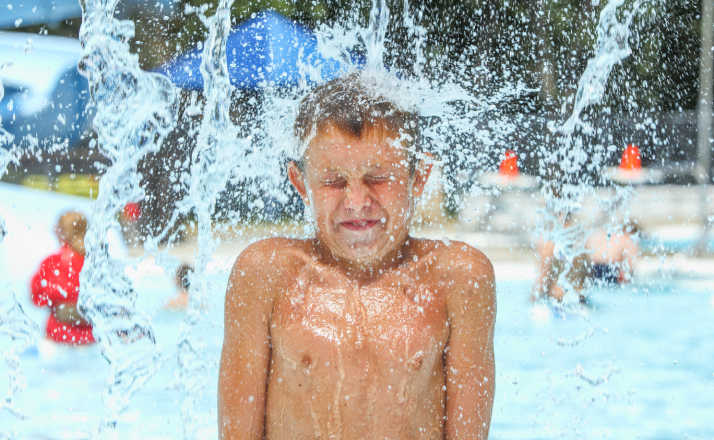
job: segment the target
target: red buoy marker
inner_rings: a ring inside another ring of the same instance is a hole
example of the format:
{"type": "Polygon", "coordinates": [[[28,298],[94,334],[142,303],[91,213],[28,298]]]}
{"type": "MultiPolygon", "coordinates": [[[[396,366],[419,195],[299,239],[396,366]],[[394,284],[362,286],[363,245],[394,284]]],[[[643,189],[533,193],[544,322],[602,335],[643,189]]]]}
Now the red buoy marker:
{"type": "Polygon", "coordinates": [[[516,154],[513,150],[507,150],[499,166],[499,174],[503,176],[513,178],[518,177],[519,173],[518,164],[518,158],[516,154]]]}
{"type": "Polygon", "coordinates": [[[657,169],[643,168],[642,165],[640,148],[634,144],[628,144],[624,150],[621,157],[619,166],[614,167],[610,167],[604,170],[605,176],[610,180],[622,184],[627,184],[632,185],[648,183],[659,183],[663,178],[663,172],[657,169]]]}
{"type": "Polygon", "coordinates": [[[629,144],[623,152],[621,159],[619,168],[622,170],[633,171],[642,170],[641,160],[641,156],[640,151],[638,146],[633,144],[629,144]]]}
{"type": "Polygon", "coordinates": [[[520,172],[518,164],[518,157],[515,151],[509,149],[504,154],[499,166],[498,172],[490,172],[482,174],[478,179],[483,185],[505,189],[518,189],[525,190],[537,187],[537,181],[533,176],[529,176],[520,172]]]}

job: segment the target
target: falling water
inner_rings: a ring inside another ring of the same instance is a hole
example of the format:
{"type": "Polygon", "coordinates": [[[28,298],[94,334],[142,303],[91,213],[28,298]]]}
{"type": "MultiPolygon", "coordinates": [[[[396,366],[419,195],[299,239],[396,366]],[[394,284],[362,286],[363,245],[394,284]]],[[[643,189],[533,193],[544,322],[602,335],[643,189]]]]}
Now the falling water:
{"type": "MultiPolygon", "coordinates": [[[[594,131],[591,123],[582,117],[585,111],[601,103],[605,93],[608,79],[612,70],[632,53],[629,45],[632,21],[645,2],[640,0],[635,1],[629,9],[624,10],[625,0],[609,1],[601,13],[596,32],[597,38],[594,56],[588,61],[587,66],[579,81],[572,105],[572,114],[561,124],[551,121],[548,128],[556,136],[558,148],[551,150],[541,149],[543,174],[547,174],[547,168],[560,168],[561,174],[555,179],[544,182],[542,192],[546,201],[546,210],[540,214],[544,222],[541,227],[547,237],[556,243],[556,254],[567,264],[558,281],[572,291],[572,287],[564,275],[569,271],[576,256],[587,252],[584,246],[585,228],[581,225],[563,225],[562,216],[576,214],[582,206],[585,197],[592,194],[597,184],[609,183],[601,180],[606,162],[605,146],[596,144],[588,146],[585,141],[586,136],[592,136],[594,131]],[[583,169],[587,169],[589,175],[595,175],[595,179],[583,178],[583,169]]],[[[600,203],[615,206],[626,205],[625,200],[631,196],[631,187],[618,188],[613,200],[600,200],[600,203]]]]}
{"type": "Polygon", "coordinates": [[[84,51],[80,64],[81,71],[87,77],[96,114],[93,122],[97,135],[97,148],[112,161],[100,183],[99,193],[89,217],[89,228],[85,237],[87,251],[86,266],[95,269],[81,271],[79,308],[94,324],[103,354],[110,366],[105,397],[106,414],[97,435],[101,437],[113,433],[119,415],[126,409],[133,394],[149,380],[158,367],[159,354],[156,350],[152,326],[148,318],[135,308],[136,294],[124,272],[123,263],[111,257],[105,240],[112,228],[118,227],[115,215],[127,202],[141,198],[143,194],[136,169],[138,161],[150,151],[155,151],[173,123],[175,94],[167,80],[157,75],[145,74],[139,69],[137,56],[130,53],[128,43],[133,36],[133,22],[114,19],[114,11],[118,1],[86,2],[82,5],[83,19],[80,37],[84,51]]]}
{"type": "MultiPolygon", "coordinates": [[[[13,136],[5,130],[2,126],[2,119],[0,116],[0,175],[4,174],[5,170],[9,164],[11,160],[12,156],[12,150],[6,147],[11,144],[13,140],[13,136]]],[[[0,100],[2,100],[4,93],[4,87],[1,80],[0,82],[0,100]]],[[[5,67],[0,64],[0,72],[5,67]]]]}
{"type": "MultiPolygon", "coordinates": [[[[5,293],[0,305],[0,337],[10,339],[10,344],[4,346],[3,355],[4,361],[7,367],[8,377],[8,388],[7,393],[0,405],[0,411],[7,411],[22,420],[27,417],[21,408],[17,408],[15,403],[17,394],[23,390],[26,384],[26,379],[22,371],[21,361],[19,355],[26,349],[35,345],[39,331],[39,326],[30,318],[26,315],[11,286],[4,279],[0,284],[0,289],[5,293]]],[[[0,175],[4,174],[4,171],[13,158],[13,150],[6,148],[13,140],[13,136],[0,126],[0,175]]],[[[0,247],[7,233],[5,222],[0,216],[0,247]]],[[[0,432],[0,438],[9,439],[18,435],[12,429],[5,432],[0,432]]],[[[4,94],[4,88],[0,80],[0,101],[4,94]]],[[[0,64],[0,69],[4,68],[0,64]]]]}
{"type": "MultiPolygon", "coordinates": [[[[92,205],[86,242],[87,260],[81,275],[80,309],[94,324],[103,355],[110,367],[105,396],[105,414],[96,436],[116,438],[120,415],[126,410],[132,398],[163,365],[175,362],[182,399],[183,438],[195,438],[210,424],[198,401],[217,367],[198,331],[208,324],[206,311],[209,295],[223,295],[212,290],[206,269],[219,243],[214,232],[215,214],[226,187],[249,177],[255,184],[248,189],[256,195],[266,191],[277,200],[286,200],[280,176],[285,159],[299,157],[291,125],[300,99],[313,84],[305,78],[320,78],[320,73],[302,65],[305,76],[298,85],[286,91],[271,87],[265,89],[261,111],[252,119],[236,121],[231,117],[229,97],[244,93],[230,84],[226,59],[226,41],[230,28],[231,0],[221,0],[214,14],[206,17],[206,8],[187,8],[186,14],[196,14],[207,29],[201,69],[205,89],[200,99],[195,92],[183,94],[163,75],[140,70],[137,55],[130,52],[129,43],[134,34],[134,22],[117,19],[114,12],[120,0],[82,0],[83,18],[80,36],[84,53],[79,66],[89,83],[97,138],[95,147],[112,162],[102,176],[98,197],[92,205]],[[188,161],[172,170],[181,194],[166,226],[145,241],[145,250],[168,268],[176,266],[161,244],[169,240],[183,218],[192,217],[198,230],[189,308],[181,329],[175,360],[160,352],[151,320],[136,305],[136,293],[126,274],[127,263],[110,255],[105,237],[119,227],[116,215],[126,203],[146,198],[138,166],[142,159],[158,151],[179,128],[193,143],[188,161]]],[[[481,192],[485,189],[469,181],[475,173],[492,170],[494,152],[520,127],[517,118],[494,110],[533,91],[523,83],[504,81],[486,90],[472,91],[466,71],[492,77],[487,68],[466,61],[455,69],[447,69],[440,57],[426,53],[426,31],[418,24],[424,17],[409,15],[406,1],[402,16],[414,62],[409,70],[400,68],[399,59],[388,52],[390,10],[384,1],[374,0],[367,24],[355,18],[330,26],[322,25],[316,30],[319,52],[327,59],[341,60],[345,73],[362,68],[366,84],[406,108],[416,110],[422,117],[424,143],[445,176],[442,182],[445,192],[481,192]],[[354,53],[364,54],[363,61],[355,62],[354,53]]],[[[541,214],[552,223],[553,234],[564,255],[572,257],[583,250],[576,245],[579,231],[561,229],[552,221],[554,213],[575,212],[597,182],[576,182],[585,164],[597,175],[604,165],[604,154],[589,150],[584,140],[591,128],[582,112],[601,101],[611,70],[629,55],[630,23],[646,1],[638,0],[628,10],[624,0],[612,0],[604,7],[599,19],[595,52],[580,80],[569,119],[561,123],[553,122],[548,129],[558,141],[558,149],[539,151],[545,165],[560,164],[563,173],[556,189],[548,180],[544,193],[550,210],[541,214]]],[[[16,321],[0,321],[0,333],[21,341],[18,347],[24,347],[38,328],[19,310],[15,310],[16,321]]],[[[19,384],[19,360],[13,353],[7,358],[14,380],[6,402],[9,409],[19,384]]],[[[0,170],[4,170],[17,151],[0,148],[0,170]]],[[[239,213],[230,213],[229,224],[244,221],[239,213]]],[[[0,144],[13,142],[4,131],[0,131],[0,144]]]]}

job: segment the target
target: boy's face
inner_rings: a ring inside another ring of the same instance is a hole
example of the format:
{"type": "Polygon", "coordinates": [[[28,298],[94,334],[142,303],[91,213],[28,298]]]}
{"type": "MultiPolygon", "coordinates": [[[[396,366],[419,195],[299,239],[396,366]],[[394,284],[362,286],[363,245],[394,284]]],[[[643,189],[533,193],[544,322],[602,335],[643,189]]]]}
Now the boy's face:
{"type": "Polygon", "coordinates": [[[311,211],[317,227],[317,238],[338,259],[362,266],[375,266],[394,254],[403,246],[408,234],[408,227],[414,199],[421,194],[431,166],[420,167],[410,176],[406,150],[397,144],[398,134],[379,124],[364,129],[360,139],[330,124],[326,124],[309,143],[305,156],[304,170],[300,171],[294,163],[290,164],[288,172],[291,181],[311,211]]]}

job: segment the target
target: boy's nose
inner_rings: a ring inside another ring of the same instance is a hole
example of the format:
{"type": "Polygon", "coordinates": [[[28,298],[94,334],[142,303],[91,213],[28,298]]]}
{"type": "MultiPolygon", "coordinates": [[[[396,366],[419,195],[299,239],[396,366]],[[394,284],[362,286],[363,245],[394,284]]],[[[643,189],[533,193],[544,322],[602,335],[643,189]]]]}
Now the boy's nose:
{"type": "Polygon", "coordinates": [[[346,187],[345,202],[345,208],[355,211],[359,211],[370,206],[372,201],[368,188],[363,183],[351,183],[346,187]]]}

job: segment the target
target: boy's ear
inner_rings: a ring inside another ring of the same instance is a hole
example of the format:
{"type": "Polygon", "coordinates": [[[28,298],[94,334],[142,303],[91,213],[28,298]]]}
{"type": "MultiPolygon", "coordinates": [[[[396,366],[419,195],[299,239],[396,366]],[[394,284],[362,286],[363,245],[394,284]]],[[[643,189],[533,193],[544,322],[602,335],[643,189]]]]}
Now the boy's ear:
{"type": "Polygon", "coordinates": [[[306,187],[304,179],[304,173],[301,171],[296,162],[290,161],[287,166],[287,171],[289,180],[293,186],[299,194],[306,206],[310,204],[307,195],[306,187]]]}
{"type": "Polygon", "coordinates": [[[429,157],[429,161],[420,160],[417,165],[414,172],[414,181],[412,189],[412,193],[415,198],[421,196],[430,175],[433,165],[432,159],[433,159],[432,155],[428,153],[423,153],[429,157]]]}

